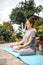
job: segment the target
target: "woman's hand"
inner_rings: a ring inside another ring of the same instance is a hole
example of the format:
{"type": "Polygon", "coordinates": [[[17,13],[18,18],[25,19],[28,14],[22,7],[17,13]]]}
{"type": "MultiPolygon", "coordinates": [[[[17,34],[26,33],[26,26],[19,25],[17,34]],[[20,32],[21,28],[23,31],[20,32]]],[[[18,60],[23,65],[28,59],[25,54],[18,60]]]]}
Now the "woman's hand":
{"type": "Polygon", "coordinates": [[[19,50],[23,48],[24,47],[20,45],[20,46],[17,47],[16,50],[19,50]]]}
{"type": "Polygon", "coordinates": [[[13,42],[15,43],[11,43],[10,46],[12,49],[14,46],[18,46],[18,42],[13,42]]]}

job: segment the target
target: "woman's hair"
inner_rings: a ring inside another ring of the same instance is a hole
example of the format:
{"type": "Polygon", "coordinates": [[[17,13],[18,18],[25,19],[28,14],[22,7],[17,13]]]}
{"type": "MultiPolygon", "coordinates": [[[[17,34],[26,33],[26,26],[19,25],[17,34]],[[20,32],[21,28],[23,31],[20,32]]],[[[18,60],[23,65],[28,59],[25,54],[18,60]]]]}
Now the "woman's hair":
{"type": "MultiPolygon", "coordinates": [[[[30,17],[31,18],[27,19],[30,23],[30,25],[31,23],[33,27],[34,25],[34,18],[30,17]]],[[[26,29],[27,31],[27,26],[26,29]]]]}
{"type": "Polygon", "coordinates": [[[30,25],[31,23],[33,27],[34,25],[34,18],[30,17],[31,18],[27,19],[30,23],[30,25]]]}

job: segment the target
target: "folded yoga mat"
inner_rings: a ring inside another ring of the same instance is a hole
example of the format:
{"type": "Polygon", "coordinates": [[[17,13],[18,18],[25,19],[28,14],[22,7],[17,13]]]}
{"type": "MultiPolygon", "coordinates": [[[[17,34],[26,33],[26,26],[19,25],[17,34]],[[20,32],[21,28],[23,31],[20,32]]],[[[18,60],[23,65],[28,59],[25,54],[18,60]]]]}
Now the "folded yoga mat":
{"type": "Polygon", "coordinates": [[[32,55],[24,56],[20,56],[19,53],[13,51],[12,48],[8,47],[4,47],[3,49],[13,55],[20,58],[22,61],[30,65],[43,65],[43,56],[41,55],[35,54],[37,55],[32,55]]]}

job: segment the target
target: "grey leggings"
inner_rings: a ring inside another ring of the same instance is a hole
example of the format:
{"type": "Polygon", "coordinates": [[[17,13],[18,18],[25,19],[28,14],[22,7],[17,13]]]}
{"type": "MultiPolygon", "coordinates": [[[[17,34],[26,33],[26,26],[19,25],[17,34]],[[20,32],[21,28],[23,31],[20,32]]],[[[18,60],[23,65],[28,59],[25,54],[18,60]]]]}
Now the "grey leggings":
{"type": "Polygon", "coordinates": [[[23,49],[22,49],[18,51],[20,55],[28,55],[35,54],[34,50],[33,50],[30,48],[25,48],[23,49]]]}

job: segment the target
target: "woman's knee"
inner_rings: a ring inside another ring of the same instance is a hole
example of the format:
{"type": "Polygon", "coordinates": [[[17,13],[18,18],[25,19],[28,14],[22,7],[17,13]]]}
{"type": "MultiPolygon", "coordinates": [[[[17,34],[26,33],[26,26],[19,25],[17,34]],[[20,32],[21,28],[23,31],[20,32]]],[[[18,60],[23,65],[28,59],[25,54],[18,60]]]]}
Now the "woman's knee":
{"type": "Polygon", "coordinates": [[[32,55],[36,53],[33,51],[29,51],[25,49],[22,49],[19,51],[19,55],[25,56],[26,55],[32,55]]]}
{"type": "Polygon", "coordinates": [[[20,49],[22,50],[19,50],[19,55],[24,55],[24,49],[20,49]]]}

